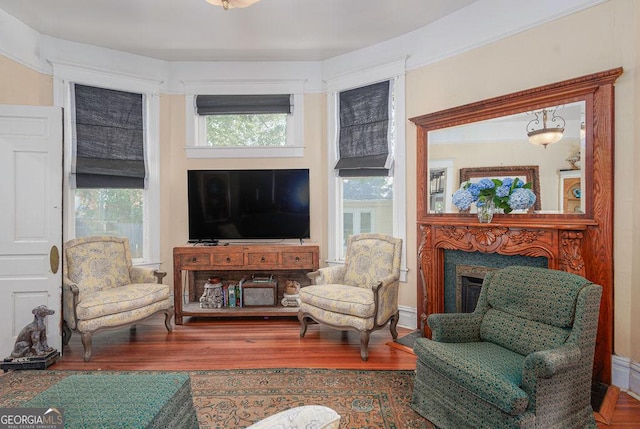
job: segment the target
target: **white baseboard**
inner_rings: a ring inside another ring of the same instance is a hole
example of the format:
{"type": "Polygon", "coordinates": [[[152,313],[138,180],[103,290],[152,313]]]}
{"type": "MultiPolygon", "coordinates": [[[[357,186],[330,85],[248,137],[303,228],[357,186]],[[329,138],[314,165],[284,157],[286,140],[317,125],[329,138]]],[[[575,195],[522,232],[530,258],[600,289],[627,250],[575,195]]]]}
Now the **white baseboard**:
{"type": "Polygon", "coordinates": [[[640,398],[640,363],[634,362],[629,358],[621,356],[613,355],[612,358],[612,384],[618,387],[622,390],[637,398],[640,398]]]}
{"type": "Polygon", "coordinates": [[[399,306],[400,316],[398,326],[405,328],[408,328],[413,330],[417,329],[417,315],[416,308],[413,307],[399,306]]]}

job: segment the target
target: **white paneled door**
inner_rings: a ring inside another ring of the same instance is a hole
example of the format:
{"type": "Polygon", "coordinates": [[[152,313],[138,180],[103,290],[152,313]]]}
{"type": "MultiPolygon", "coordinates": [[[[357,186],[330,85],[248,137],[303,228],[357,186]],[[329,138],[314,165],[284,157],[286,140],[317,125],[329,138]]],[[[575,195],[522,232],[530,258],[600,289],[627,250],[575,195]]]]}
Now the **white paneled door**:
{"type": "Polygon", "coordinates": [[[8,357],[12,351],[17,336],[23,327],[34,320],[32,308],[45,304],[56,313],[47,317],[47,336],[49,345],[61,352],[61,260],[62,224],[62,109],[57,107],[15,106],[0,105],[0,327],[0,358],[8,357]]]}

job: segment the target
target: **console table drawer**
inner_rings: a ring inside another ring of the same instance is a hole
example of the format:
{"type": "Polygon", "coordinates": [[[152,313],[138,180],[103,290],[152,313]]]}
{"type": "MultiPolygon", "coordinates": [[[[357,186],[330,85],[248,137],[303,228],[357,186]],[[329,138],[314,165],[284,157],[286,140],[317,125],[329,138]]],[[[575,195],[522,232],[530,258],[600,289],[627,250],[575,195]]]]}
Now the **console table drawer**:
{"type": "Polygon", "coordinates": [[[210,255],[207,253],[203,253],[201,254],[188,254],[180,256],[180,262],[183,267],[202,267],[210,265],[210,255]]]}
{"type": "Polygon", "coordinates": [[[293,266],[312,267],[313,265],[313,253],[309,252],[294,253],[286,252],[282,256],[282,262],[284,266],[288,266],[295,267],[293,266]]]}
{"type": "Polygon", "coordinates": [[[212,254],[213,260],[213,264],[221,266],[240,266],[244,265],[244,257],[243,253],[229,253],[225,254],[212,254]]]}
{"type": "Polygon", "coordinates": [[[278,264],[278,253],[264,252],[266,253],[248,253],[248,265],[257,266],[261,265],[265,265],[274,266],[278,264]]]}

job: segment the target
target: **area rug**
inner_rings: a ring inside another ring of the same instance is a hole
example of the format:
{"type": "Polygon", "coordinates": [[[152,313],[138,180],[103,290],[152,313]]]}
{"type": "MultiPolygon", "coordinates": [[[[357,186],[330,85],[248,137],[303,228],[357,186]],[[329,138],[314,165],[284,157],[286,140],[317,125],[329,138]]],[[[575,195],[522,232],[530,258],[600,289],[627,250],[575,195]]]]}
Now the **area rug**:
{"type": "MultiPolygon", "coordinates": [[[[260,369],[256,370],[189,371],[193,400],[200,428],[215,429],[244,428],[270,415],[296,406],[318,404],[330,407],[342,416],[339,428],[358,429],[434,429],[433,425],[413,411],[409,406],[413,387],[414,371],[327,370],[323,369],[260,369]]],[[[66,371],[46,370],[42,371],[13,371],[0,376],[0,407],[18,407],[69,375],[88,374],[132,374],[159,373],[155,371],[66,371]]]]}

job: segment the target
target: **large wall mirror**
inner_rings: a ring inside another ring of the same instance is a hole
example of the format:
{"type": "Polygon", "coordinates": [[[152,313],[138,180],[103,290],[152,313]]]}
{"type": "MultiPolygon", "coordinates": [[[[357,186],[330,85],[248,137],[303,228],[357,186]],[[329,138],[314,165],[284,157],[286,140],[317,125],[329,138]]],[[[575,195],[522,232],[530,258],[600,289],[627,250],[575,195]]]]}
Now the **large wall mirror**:
{"type": "Polygon", "coordinates": [[[521,169],[533,167],[537,169],[536,185],[538,202],[532,210],[515,214],[537,217],[552,217],[593,218],[593,185],[595,175],[609,176],[608,181],[612,180],[611,160],[602,159],[602,154],[610,159],[612,140],[599,133],[599,127],[611,128],[611,101],[606,105],[599,105],[603,83],[614,81],[622,72],[621,68],[582,77],[417,117],[410,120],[418,126],[418,219],[433,216],[459,216],[457,208],[452,204],[451,195],[461,186],[461,173],[468,170],[477,171],[476,178],[484,174],[490,178],[495,175],[518,176],[521,169]],[[556,131],[560,140],[547,144],[535,143],[536,131],[545,126],[556,131]],[[598,156],[594,165],[594,152],[598,156]],[[508,174],[511,168],[515,174],[508,174]]]}
{"type": "Polygon", "coordinates": [[[457,208],[452,204],[451,195],[466,180],[475,180],[484,177],[518,177],[532,183],[537,197],[533,212],[553,214],[584,214],[584,172],[582,159],[585,152],[586,127],[585,114],[586,104],[584,100],[561,105],[547,106],[540,109],[456,126],[437,129],[428,132],[428,161],[430,174],[429,199],[429,213],[458,213],[457,208]],[[539,130],[548,129],[551,140],[541,140],[539,130]],[[560,140],[545,144],[558,138],[560,140]]]}

